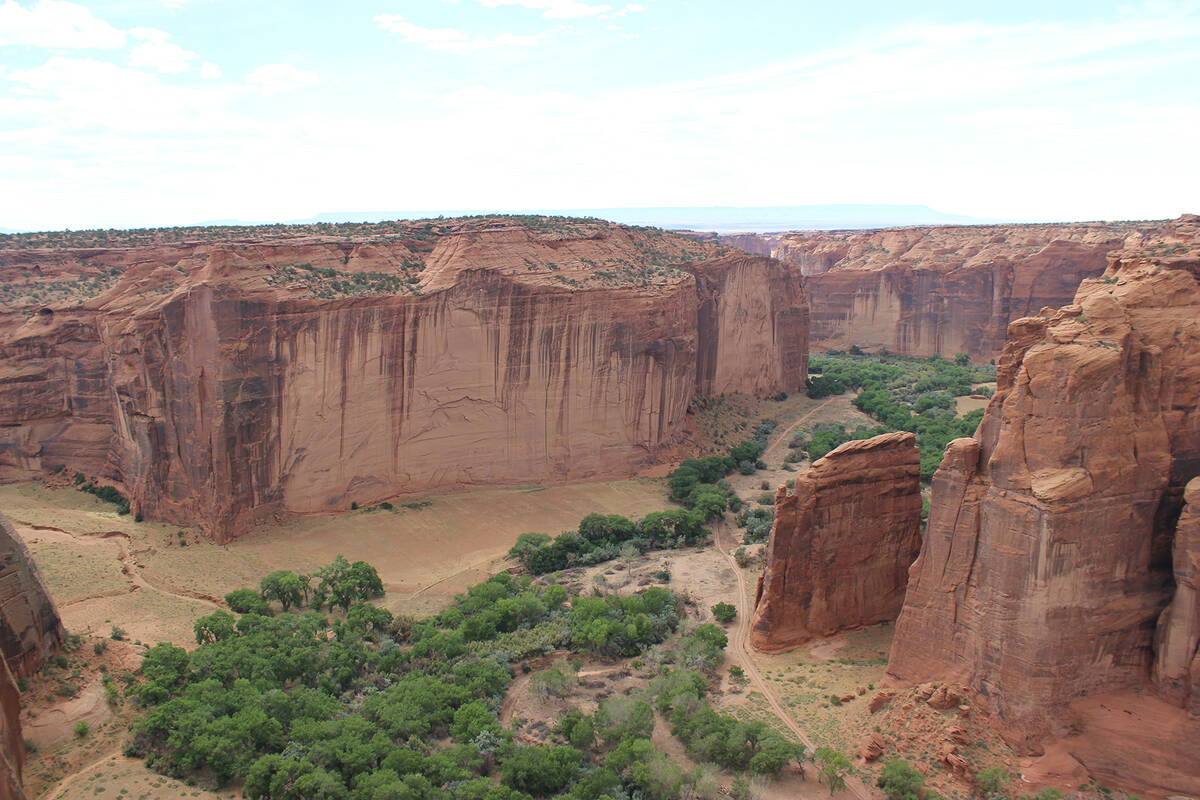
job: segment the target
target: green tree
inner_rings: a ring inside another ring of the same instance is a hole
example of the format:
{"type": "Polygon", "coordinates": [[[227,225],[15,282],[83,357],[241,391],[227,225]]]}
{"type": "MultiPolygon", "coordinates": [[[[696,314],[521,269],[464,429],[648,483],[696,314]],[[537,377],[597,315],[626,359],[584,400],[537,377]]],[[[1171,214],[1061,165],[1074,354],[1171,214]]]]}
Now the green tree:
{"type": "Polygon", "coordinates": [[[503,784],[507,787],[539,797],[552,795],[566,787],[578,772],[581,758],[581,752],[570,746],[531,746],[519,748],[502,762],[503,784]]]}
{"type": "Polygon", "coordinates": [[[925,781],[925,776],[906,761],[899,759],[891,759],[884,765],[877,780],[877,785],[883,790],[890,800],[920,800],[920,791],[925,781]]]}
{"type": "Polygon", "coordinates": [[[977,795],[986,800],[990,798],[1000,798],[1007,797],[1006,788],[1011,779],[1010,774],[1000,766],[993,766],[976,773],[974,780],[974,788],[977,795]]]}
{"type": "Polygon", "coordinates": [[[272,609],[260,593],[248,588],[241,588],[225,595],[225,600],[230,609],[236,613],[243,614],[252,613],[270,617],[273,613],[272,609]]]}
{"type": "Polygon", "coordinates": [[[223,640],[237,635],[236,624],[236,618],[231,614],[222,610],[219,610],[210,615],[197,619],[193,626],[196,643],[200,645],[223,640]]]}
{"type": "Polygon", "coordinates": [[[845,776],[849,771],[851,764],[847,756],[840,752],[827,747],[821,747],[816,750],[815,758],[820,766],[819,771],[820,778],[826,782],[831,794],[846,789],[845,776]]]}
{"type": "Polygon", "coordinates": [[[303,583],[297,574],[289,570],[280,570],[269,574],[263,578],[260,584],[260,592],[263,599],[269,601],[273,600],[279,602],[285,611],[294,606],[299,606],[304,602],[305,592],[303,583]]]}
{"type": "Polygon", "coordinates": [[[715,618],[722,624],[727,624],[736,618],[737,612],[736,606],[723,602],[719,602],[712,606],[711,610],[715,618]]]}

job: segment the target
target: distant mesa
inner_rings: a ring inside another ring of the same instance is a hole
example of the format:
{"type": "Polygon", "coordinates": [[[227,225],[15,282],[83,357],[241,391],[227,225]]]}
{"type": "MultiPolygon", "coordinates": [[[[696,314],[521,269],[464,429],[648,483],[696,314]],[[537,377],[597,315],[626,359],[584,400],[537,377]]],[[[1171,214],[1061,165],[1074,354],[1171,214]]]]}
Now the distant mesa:
{"type": "Polygon", "coordinates": [[[777,257],[801,270],[812,309],[810,339],[814,352],[858,346],[868,351],[924,357],[937,353],[950,358],[961,352],[983,361],[999,357],[1010,321],[1069,303],[1082,279],[1100,276],[1106,268],[1108,254],[1139,243],[1164,223],[1098,223],[966,225],[816,233],[760,234],[746,233],[704,237],[749,252],[777,257]]]}

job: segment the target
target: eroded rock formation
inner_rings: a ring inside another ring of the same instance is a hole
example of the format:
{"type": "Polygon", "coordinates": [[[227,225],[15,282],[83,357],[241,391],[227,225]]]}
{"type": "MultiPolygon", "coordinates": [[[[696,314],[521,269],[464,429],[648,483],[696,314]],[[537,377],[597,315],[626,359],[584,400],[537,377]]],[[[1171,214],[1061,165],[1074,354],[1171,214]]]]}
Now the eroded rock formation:
{"type": "Polygon", "coordinates": [[[968,354],[981,361],[997,357],[1004,345],[1008,323],[1048,306],[1056,308],[1070,302],[1083,278],[1099,276],[1105,269],[1107,254],[1142,236],[1149,226],[1126,223],[1082,223],[1078,224],[920,227],[854,232],[790,234],[777,243],[773,251],[776,257],[794,264],[804,273],[811,307],[811,346],[814,351],[859,347],[916,356],[968,354]]]}
{"type": "Polygon", "coordinates": [[[24,800],[25,796],[22,787],[22,775],[26,753],[20,720],[20,702],[19,691],[11,671],[4,660],[0,659],[0,800],[24,800]]]}
{"type": "Polygon", "coordinates": [[[998,388],[975,438],[952,441],[933,483],[928,528],[897,626],[888,672],[898,684],[947,679],[963,683],[1018,750],[1037,753],[1044,737],[1082,730],[1072,751],[1086,767],[1142,794],[1200,793],[1200,721],[1183,692],[1195,655],[1186,653],[1194,631],[1194,516],[1182,509],[1185,487],[1200,471],[1200,218],[1191,216],[1163,224],[1112,255],[1104,277],[1083,281],[1072,305],[1013,322],[998,368],[998,388]],[[1127,714],[1114,723],[1102,715],[1116,703],[1086,706],[1099,695],[1153,685],[1156,673],[1174,718],[1155,712],[1134,732],[1127,714]],[[1155,747],[1156,757],[1139,758],[1138,748],[1155,747]],[[1125,729],[1126,742],[1107,739],[1125,729]],[[1157,769],[1170,760],[1174,770],[1157,769]]]}
{"type": "Polygon", "coordinates": [[[27,547],[4,515],[0,513],[0,650],[14,675],[18,677],[28,677],[41,668],[61,647],[64,633],[58,613],[44,585],[27,547]]]}
{"type": "Polygon", "coordinates": [[[0,325],[0,480],[26,479],[60,465],[111,481],[127,492],[135,513],[183,524],[198,523],[219,540],[234,536],[247,524],[277,511],[321,512],[374,503],[397,494],[468,485],[576,479],[627,474],[673,452],[692,396],[730,392],[770,394],[802,387],[807,369],[807,307],[798,276],[778,262],[665,233],[593,221],[478,219],[383,225],[345,238],[318,236],[156,243],[135,247],[0,250],[0,277],[11,277],[0,325]]]}
{"type": "Polygon", "coordinates": [[[59,617],[27,548],[6,517],[0,513],[0,648],[4,657],[0,667],[0,800],[25,798],[21,789],[25,750],[20,721],[20,694],[13,676],[30,676],[60,649],[64,633],[59,617]]]}
{"type": "Polygon", "coordinates": [[[789,649],[810,639],[895,618],[903,602],[908,570],[920,547],[920,460],[913,433],[900,432],[845,443],[814,463],[811,469],[796,479],[793,495],[782,486],[776,494],[775,521],[768,544],[766,566],[760,584],[750,638],[753,647],[770,653],[789,649]]]}
{"type": "Polygon", "coordinates": [[[1185,506],[1177,524],[1172,549],[1175,590],[1172,600],[1159,619],[1154,643],[1155,661],[1154,677],[1165,699],[1188,710],[1192,716],[1200,718],[1200,478],[1194,478],[1187,484],[1184,495],[1185,506]]]}

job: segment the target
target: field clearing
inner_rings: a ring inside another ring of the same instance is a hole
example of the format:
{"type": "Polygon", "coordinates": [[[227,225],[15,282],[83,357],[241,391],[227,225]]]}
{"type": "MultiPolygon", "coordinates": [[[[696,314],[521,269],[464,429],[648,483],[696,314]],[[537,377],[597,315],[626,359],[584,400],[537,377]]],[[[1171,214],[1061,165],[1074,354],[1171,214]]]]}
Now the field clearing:
{"type": "Polygon", "coordinates": [[[637,517],[670,507],[660,478],[632,478],[628,480],[482,490],[434,496],[421,509],[361,510],[338,515],[304,516],[255,530],[223,547],[206,540],[194,529],[150,522],[136,523],[131,516],[118,516],[111,505],[71,488],[57,489],[34,483],[0,486],[0,505],[29,545],[69,631],[107,635],[113,624],[125,628],[131,640],[193,645],[193,621],[213,611],[213,602],[235,588],[257,585],[262,576],[278,568],[311,572],[342,554],[352,560],[365,560],[376,566],[388,592],[380,603],[394,612],[425,615],[442,607],[457,593],[503,568],[504,556],[522,532],[556,533],[574,528],[582,517],[594,511],[637,517]]]}

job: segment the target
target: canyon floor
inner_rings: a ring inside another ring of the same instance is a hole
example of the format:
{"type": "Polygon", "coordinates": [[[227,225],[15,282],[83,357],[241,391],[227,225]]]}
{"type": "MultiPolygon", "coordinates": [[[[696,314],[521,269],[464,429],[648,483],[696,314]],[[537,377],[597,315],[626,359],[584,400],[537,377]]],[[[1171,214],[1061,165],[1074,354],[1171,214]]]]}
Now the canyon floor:
{"type": "MultiPolygon", "coordinates": [[[[669,507],[664,480],[669,464],[625,480],[464,491],[399,501],[393,510],[361,509],[341,515],[297,516],[248,532],[229,545],[214,545],[194,530],[118,516],[111,505],[55,481],[0,486],[0,504],[32,551],[69,631],[83,638],[64,666],[50,668],[35,679],[24,716],[35,745],[26,774],[31,797],[230,798],[237,792],[213,793],[151,773],[140,760],[123,757],[121,748],[131,708],[105,704],[105,675],[115,681],[135,667],[142,647],[162,640],[192,647],[194,620],[212,612],[227,591],[253,585],[274,569],[314,570],[340,554],[375,564],[387,590],[381,603],[393,612],[422,616],[444,607],[456,593],[511,565],[504,556],[521,533],[567,531],[592,511],[637,517],[669,507]],[[90,734],[79,738],[73,731],[80,721],[89,722],[90,734]]],[[[723,683],[714,701],[728,713],[763,720],[807,744],[832,746],[852,755],[873,724],[867,705],[882,679],[892,628],[884,624],[775,656],[753,653],[744,642],[763,545],[749,546],[749,562],[740,568],[732,554],[743,532],[722,521],[712,546],[617,560],[564,574],[564,582],[586,591],[593,585],[618,592],[660,583],[692,597],[695,621],[710,621],[709,606],[720,601],[735,603],[740,613],[731,625],[723,683]],[[740,665],[746,677],[734,679],[727,666],[740,665]]],[[[778,422],[763,457],[768,469],[728,479],[746,503],[773,503],[773,489],[808,468],[806,463],[786,464],[787,444],[795,433],[817,422],[870,423],[845,394],[815,401],[801,395],[774,402],[736,396],[719,399],[695,414],[692,452],[716,452],[745,437],[762,417],[778,422]]],[[[567,700],[585,707],[602,696],[640,691],[654,674],[627,661],[584,664],[576,696],[550,702],[532,695],[524,675],[515,681],[505,708],[532,740],[547,731],[567,700]]],[[[807,776],[797,768],[762,789],[764,797],[826,797],[811,765],[807,776]]],[[[681,746],[660,719],[654,740],[686,765],[681,746]]],[[[867,798],[873,768],[860,766],[861,778],[851,780],[845,797],[867,798]]],[[[914,751],[913,758],[938,768],[931,753],[914,751]]],[[[998,747],[993,759],[1007,763],[1012,756],[998,747]]],[[[937,787],[950,796],[958,793],[950,781],[937,787]]]]}

